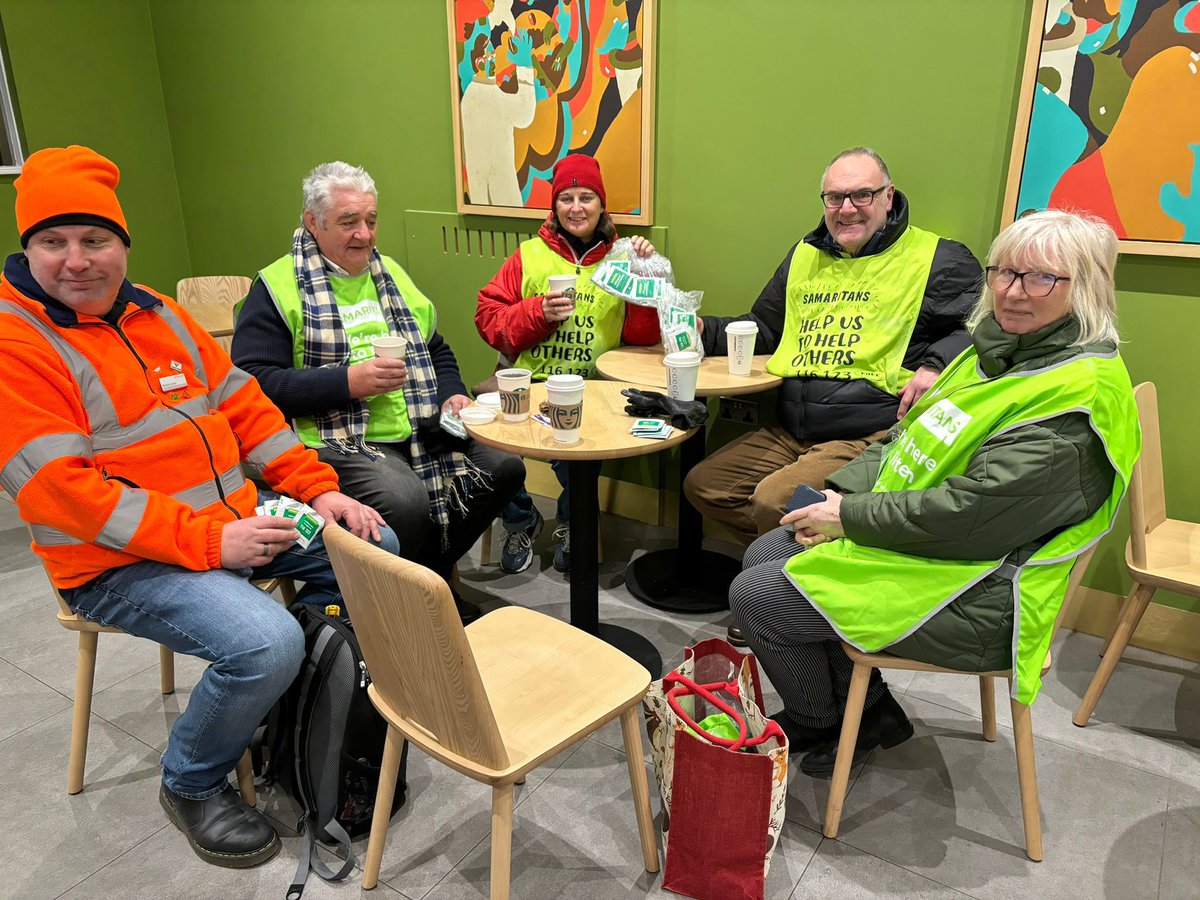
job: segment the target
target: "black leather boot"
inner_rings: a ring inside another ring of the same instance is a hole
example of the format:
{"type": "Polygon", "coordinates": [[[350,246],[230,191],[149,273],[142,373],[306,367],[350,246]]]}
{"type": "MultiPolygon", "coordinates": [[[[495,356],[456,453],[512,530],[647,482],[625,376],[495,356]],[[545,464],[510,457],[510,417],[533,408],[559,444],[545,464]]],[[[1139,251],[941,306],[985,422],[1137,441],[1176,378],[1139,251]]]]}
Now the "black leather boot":
{"type": "Polygon", "coordinates": [[[778,723],[788,738],[789,755],[810,750],[831,740],[836,740],[840,731],[840,724],[822,728],[807,726],[795,721],[784,709],[769,716],[778,723]]]}
{"type": "Polygon", "coordinates": [[[737,624],[730,624],[727,629],[727,642],[736,647],[747,647],[748,645],[741,629],[737,624]]]}
{"type": "MultiPolygon", "coordinates": [[[[909,739],[914,733],[913,727],[902,708],[886,688],[883,696],[872,706],[863,712],[853,758],[853,765],[859,764],[869,752],[877,747],[891,748],[909,739]]],[[[801,759],[801,770],[810,776],[819,777],[829,777],[834,769],[839,741],[836,735],[832,740],[814,748],[801,759]]]]}
{"type": "Polygon", "coordinates": [[[281,842],[273,827],[261,813],[245,804],[240,794],[227,783],[221,791],[206,800],[192,800],[179,796],[163,785],[160,789],[160,802],[170,819],[186,836],[193,849],[200,858],[214,865],[231,868],[249,868],[268,861],[280,850],[281,842]]]}

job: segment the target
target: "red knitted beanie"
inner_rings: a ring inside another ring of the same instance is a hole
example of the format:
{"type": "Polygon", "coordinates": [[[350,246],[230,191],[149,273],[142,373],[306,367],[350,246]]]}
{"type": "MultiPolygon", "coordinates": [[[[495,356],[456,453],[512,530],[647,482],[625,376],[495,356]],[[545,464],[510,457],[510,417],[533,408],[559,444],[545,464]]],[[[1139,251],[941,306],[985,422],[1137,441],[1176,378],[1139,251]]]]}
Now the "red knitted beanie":
{"type": "Polygon", "coordinates": [[[570,154],[559,161],[554,167],[552,187],[552,203],[556,201],[559,193],[567,188],[583,187],[593,190],[598,196],[602,204],[606,206],[606,196],[599,165],[593,157],[580,154],[570,154]]]}

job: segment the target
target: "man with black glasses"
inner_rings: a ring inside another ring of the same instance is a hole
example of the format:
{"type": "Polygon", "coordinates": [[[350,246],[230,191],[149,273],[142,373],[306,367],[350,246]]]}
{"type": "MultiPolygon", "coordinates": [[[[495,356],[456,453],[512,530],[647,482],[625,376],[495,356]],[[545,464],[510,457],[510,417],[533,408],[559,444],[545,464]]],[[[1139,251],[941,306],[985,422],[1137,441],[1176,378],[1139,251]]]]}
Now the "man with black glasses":
{"type": "Polygon", "coordinates": [[[758,325],[755,353],[772,353],[767,370],[784,378],[778,397],[778,425],[758,430],[726,446],[690,471],[685,483],[686,496],[703,515],[723,522],[748,545],[756,536],[777,526],[793,493],[800,483],[822,489],[827,476],[860,454],[867,445],[881,437],[931,385],[942,369],[970,343],[962,324],[978,297],[982,273],[975,256],[963,245],[909,225],[908,199],[892,184],[885,162],[870,148],[858,147],[838,153],[822,175],[823,222],[791,249],[748,313],[734,318],[706,316],[701,320],[704,351],[714,356],[727,354],[725,326],[735,320],[758,325]]]}

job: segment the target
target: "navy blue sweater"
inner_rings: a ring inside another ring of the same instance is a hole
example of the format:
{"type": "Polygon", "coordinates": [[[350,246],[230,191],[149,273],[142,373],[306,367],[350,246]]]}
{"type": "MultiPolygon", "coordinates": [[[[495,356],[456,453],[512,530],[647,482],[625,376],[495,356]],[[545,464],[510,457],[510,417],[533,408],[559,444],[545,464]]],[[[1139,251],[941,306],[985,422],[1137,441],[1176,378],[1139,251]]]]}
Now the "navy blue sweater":
{"type": "MultiPolygon", "coordinates": [[[[289,418],[318,415],[349,404],[350,400],[347,366],[296,369],[293,365],[292,335],[261,279],[256,278],[245,300],[234,331],[231,354],[236,365],[256,378],[267,397],[289,418]]],[[[437,382],[437,395],[439,406],[452,396],[467,393],[454,352],[436,329],[427,344],[437,382]]]]}

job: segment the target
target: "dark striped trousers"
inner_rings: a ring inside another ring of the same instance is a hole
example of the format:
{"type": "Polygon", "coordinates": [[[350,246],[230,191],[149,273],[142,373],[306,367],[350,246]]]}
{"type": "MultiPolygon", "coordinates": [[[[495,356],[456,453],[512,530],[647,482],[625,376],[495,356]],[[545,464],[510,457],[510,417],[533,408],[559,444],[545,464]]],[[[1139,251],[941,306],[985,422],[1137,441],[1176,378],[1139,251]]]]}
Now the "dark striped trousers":
{"type": "MultiPolygon", "coordinates": [[[[788,559],[802,549],[790,528],[782,526],[757,538],[745,552],[742,572],[732,581],[729,604],[746,640],[780,696],[789,715],[799,724],[819,728],[834,726],[842,720],[853,667],[840,645],[838,636],[826,619],[807,601],[782,570],[788,559]]],[[[877,669],[872,671],[865,704],[868,709],[885,693],[886,686],[877,669]]]]}

